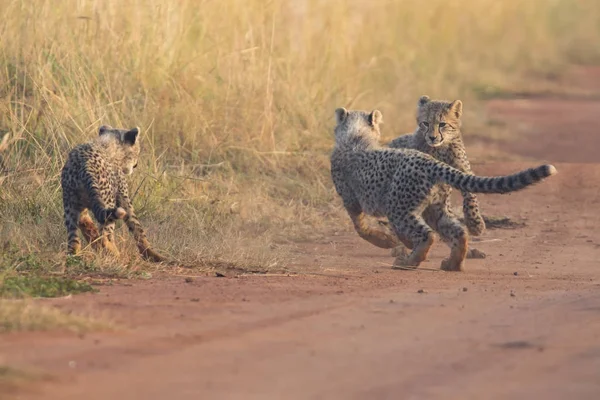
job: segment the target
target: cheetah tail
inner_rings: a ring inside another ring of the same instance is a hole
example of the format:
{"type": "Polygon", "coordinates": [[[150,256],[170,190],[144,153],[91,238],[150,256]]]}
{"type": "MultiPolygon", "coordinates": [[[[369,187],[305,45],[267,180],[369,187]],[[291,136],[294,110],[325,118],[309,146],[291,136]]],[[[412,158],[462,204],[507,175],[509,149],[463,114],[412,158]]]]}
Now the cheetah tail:
{"type": "Polygon", "coordinates": [[[126,212],[124,208],[120,207],[117,207],[113,209],[110,209],[111,215],[115,220],[118,219],[124,219],[125,215],[126,217],[126,212]]]}
{"type": "Polygon", "coordinates": [[[488,177],[482,177],[466,174],[445,164],[440,162],[436,166],[433,173],[437,180],[448,184],[457,189],[473,193],[507,193],[523,189],[557,173],[556,168],[552,165],[543,165],[518,172],[509,176],[488,177]]]}
{"type": "Polygon", "coordinates": [[[94,205],[92,208],[92,212],[100,224],[105,224],[113,222],[119,219],[125,218],[126,214],[126,210],[121,207],[111,208],[104,208],[98,205],[94,205]]]}

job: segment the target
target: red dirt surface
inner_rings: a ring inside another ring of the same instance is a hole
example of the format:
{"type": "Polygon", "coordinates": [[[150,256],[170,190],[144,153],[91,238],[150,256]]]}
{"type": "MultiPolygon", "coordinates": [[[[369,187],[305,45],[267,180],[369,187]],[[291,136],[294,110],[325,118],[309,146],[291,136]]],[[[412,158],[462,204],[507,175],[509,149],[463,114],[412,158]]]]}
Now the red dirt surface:
{"type": "MultiPolygon", "coordinates": [[[[600,399],[600,235],[596,227],[600,224],[600,138],[596,133],[600,101],[531,99],[527,100],[495,100],[489,103],[489,115],[520,131],[520,138],[510,150],[532,158],[556,161],[559,174],[534,188],[510,195],[481,196],[482,209],[486,215],[507,215],[526,224],[524,228],[491,230],[471,244],[489,255],[484,260],[467,260],[466,273],[447,273],[438,270],[442,258],[449,254],[446,246],[437,242],[429,259],[417,272],[392,270],[389,252],[371,246],[348,231],[321,241],[299,244],[292,263],[295,269],[302,267],[306,274],[286,276],[199,277],[185,283],[184,277],[165,277],[101,287],[101,293],[48,301],[62,309],[104,315],[129,329],[122,332],[85,335],[31,333],[0,336],[0,360],[11,366],[48,372],[52,379],[34,382],[18,392],[0,392],[0,397],[24,399],[370,399],[600,399]]],[[[530,162],[475,165],[476,173],[498,175],[534,165],[530,162]]]]}

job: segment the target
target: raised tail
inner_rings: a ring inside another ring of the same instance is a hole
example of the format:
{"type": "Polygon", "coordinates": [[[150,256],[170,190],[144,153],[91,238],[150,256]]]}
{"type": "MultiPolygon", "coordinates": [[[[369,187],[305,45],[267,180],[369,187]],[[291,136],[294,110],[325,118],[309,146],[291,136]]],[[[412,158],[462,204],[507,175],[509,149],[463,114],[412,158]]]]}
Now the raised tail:
{"type": "Polygon", "coordinates": [[[433,170],[434,178],[441,182],[446,183],[459,190],[475,193],[507,193],[520,190],[539,182],[548,177],[557,173],[556,168],[552,165],[542,165],[535,168],[531,168],[508,176],[488,177],[482,177],[466,174],[446,164],[439,162],[433,170]]]}
{"type": "Polygon", "coordinates": [[[102,225],[114,222],[116,220],[125,218],[127,213],[125,209],[121,207],[114,207],[108,208],[102,198],[98,185],[93,177],[89,177],[85,182],[90,200],[91,204],[91,210],[98,223],[102,225]]]}

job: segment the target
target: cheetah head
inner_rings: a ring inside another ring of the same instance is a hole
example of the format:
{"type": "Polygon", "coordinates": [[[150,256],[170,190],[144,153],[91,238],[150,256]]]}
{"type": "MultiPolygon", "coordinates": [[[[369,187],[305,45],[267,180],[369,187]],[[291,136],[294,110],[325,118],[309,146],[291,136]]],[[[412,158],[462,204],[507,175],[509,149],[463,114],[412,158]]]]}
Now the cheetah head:
{"type": "Polygon", "coordinates": [[[335,110],[336,121],[335,134],[335,138],[336,144],[342,144],[348,142],[354,141],[358,139],[363,140],[373,141],[378,143],[380,138],[380,131],[379,126],[382,122],[382,113],[378,110],[373,110],[372,112],[348,110],[342,107],[335,110]]]}
{"type": "Polygon", "coordinates": [[[116,129],[106,125],[99,128],[99,135],[102,140],[109,140],[115,142],[117,145],[113,155],[115,161],[125,175],[130,175],[137,166],[140,152],[140,147],[138,138],[139,132],[139,128],[137,127],[129,130],[123,129],[116,129]]]}
{"type": "Polygon", "coordinates": [[[438,147],[446,143],[450,143],[454,138],[460,136],[460,132],[462,109],[462,103],[459,99],[451,102],[432,100],[427,96],[423,96],[419,99],[417,112],[418,134],[422,136],[427,144],[432,147],[438,147]]]}

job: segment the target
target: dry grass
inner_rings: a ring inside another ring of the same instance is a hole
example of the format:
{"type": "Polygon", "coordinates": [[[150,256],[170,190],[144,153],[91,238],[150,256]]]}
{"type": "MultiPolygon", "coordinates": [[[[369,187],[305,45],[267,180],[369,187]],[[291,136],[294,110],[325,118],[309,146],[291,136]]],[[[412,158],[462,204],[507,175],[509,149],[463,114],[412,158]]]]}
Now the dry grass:
{"type": "MultiPolygon", "coordinates": [[[[423,92],[438,98],[461,98],[467,101],[467,124],[482,124],[477,96],[513,87],[531,76],[545,76],[558,73],[571,62],[591,63],[600,61],[600,3],[594,0],[429,0],[426,6],[421,1],[225,0],[218,1],[164,0],[100,1],[0,0],[0,133],[11,133],[0,161],[0,236],[6,249],[17,247],[22,254],[36,253],[55,261],[61,258],[65,242],[58,176],[69,148],[94,136],[100,124],[143,127],[143,159],[132,181],[135,204],[153,242],[173,258],[200,265],[212,260],[231,262],[243,266],[284,267],[286,254],[277,244],[312,230],[320,230],[343,216],[329,180],[327,154],[332,144],[333,109],[338,106],[382,109],[387,124],[386,137],[412,130],[414,102],[423,92]]],[[[131,259],[118,260],[125,270],[131,267],[131,259]]],[[[125,246],[126,232],[120,231],[125,246]]]]}

